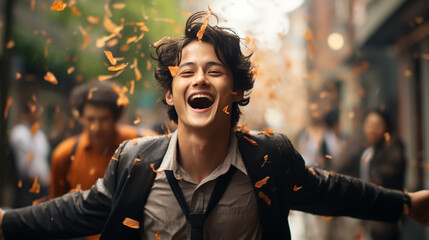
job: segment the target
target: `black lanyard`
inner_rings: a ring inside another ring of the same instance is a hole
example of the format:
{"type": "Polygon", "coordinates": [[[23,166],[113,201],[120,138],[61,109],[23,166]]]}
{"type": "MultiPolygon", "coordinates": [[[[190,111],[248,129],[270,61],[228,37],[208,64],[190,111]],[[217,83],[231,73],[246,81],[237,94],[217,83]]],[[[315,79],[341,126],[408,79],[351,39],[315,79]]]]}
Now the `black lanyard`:
{"type": "Polygon", "coordinates": [[[228,171],[228,172],[218,178],[215,186],[209,201],[207,208],[205,212],[195,213],[191,213],[181,190],[178,184],[177,180],[174,176],[172,171],[168,170],[164,171],[170,186],[184,214],[191,225],[191,240],[203,240],[203,227],[205,220],[217,204],[222,197],[229,183],[237,169],[232,165],[228,171]]]}

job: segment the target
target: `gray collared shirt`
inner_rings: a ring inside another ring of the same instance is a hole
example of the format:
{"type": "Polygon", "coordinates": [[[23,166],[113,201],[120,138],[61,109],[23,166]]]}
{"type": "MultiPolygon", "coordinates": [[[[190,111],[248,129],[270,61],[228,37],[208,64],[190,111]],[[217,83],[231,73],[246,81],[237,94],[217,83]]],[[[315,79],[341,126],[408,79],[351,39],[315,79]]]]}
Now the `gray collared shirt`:
{"type": "MultiPolygon", "coordinates": [[[[198,184],[192,178],[177,162],[177,131],[171,135],[171,139],[166,153],[160,166],[158,171],[172,170],[176,178],[179,179],[179,184],[191,212],[198,212],[205,211],[216,182],[217,178],[227,172],[231,165],[235,166],[238,170],[233,177],[222,198],[206,220],[204,226],[204,239],[261,239],[262,231],[258,213],[258,209],[256,199],[250,178],[249,178],[237,145],[237,141],[234,134],[231,134],[229,150],[223,163],[216,168],[210,175],[205,178],[198,184]]],[[[154,239],[157,232],[159,232],[161,239],[190,239],[190,225],[187,221],[171,189],[164,172],[157,174],[146,204],[144,208],[144,230],[141,238],[145,240],[154,239]]]]}

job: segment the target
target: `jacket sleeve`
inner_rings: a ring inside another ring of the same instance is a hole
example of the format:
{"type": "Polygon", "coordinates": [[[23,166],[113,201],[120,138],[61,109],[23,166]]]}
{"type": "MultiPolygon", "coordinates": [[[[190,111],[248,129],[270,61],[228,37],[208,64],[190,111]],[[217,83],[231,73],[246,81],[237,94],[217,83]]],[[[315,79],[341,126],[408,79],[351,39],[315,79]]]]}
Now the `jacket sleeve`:
{"type": "Polygon", "coordinates": [[[293,147],[289,140],[284,135],[283,137],[289,149],[286,154],[287,161],[291,161],[290,177],[289,192],[291,209],[298,210],[320,215],[337,216],[348,216],[363,219],[368,219],[380,221],[393,222],[397,221],[401,217],[403,208],[404,201],[409,198],[408,194],[404,193],[400,191],[387,189],[370,183],[366,183],[358,179],[319,169],[306,167],[304,161],[301,156],[293,147]]]}
{"type": "Polygon", "coordinates": [[[116,151],[106,171],[103,179],[99,179],[89,190],[71,193],[62,196],[33,206],[7,211],[4,216],[2,226],[3,232],[5,239],[25,239],[60,238],[67,238],[90,235],[100,233],[107,218],[110,212],[112,203],[112,197],[116,188],[116,173],[118,166],[118,161],[125,143],[122,143],[116,151]]]}

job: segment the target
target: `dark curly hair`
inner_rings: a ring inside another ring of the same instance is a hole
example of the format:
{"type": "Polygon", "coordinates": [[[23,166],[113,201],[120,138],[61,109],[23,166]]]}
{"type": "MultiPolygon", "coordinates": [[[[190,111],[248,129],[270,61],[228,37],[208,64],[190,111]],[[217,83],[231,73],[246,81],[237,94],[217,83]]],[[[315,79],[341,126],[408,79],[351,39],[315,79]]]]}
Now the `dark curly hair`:
{"type": "Polygon", "coordinates": [[[91,104],[96,106],[107,107],[111,110],[113,116],[117,121],[120,117],[124,109],[123,105],[117,106],[117,100],[119,96],[117,92],[113,89],[113,85],[116,85],[117,89],[121,87],[117,84],[109,81],[97,81],[95,82],[89,83],[75,87],[72,91],[70,98],[70,103],[73,108],[79,110],[79,115],[82,116],[83,111],[85,104],[91,104]],[[91,98],[88,97],[91,91],[91,98]]]}
{"type": "MultiPolygon", "coordinates": [[[[234,83],[234,91],[241,90],[244,92],[251,90],[253,88],[254,78],[252,71],[253,66],[250,59],[252,54],[245,56],[242,52],[240,46],[241,38],[231,29],[208,25],[201,40],[202,41],[213,45],[215,51],[218,58],[223,64],[227,65],[232,74],[234,83]]],[[[172,90],[172,83],[173,79],[167,66],[174,66],[179,65],[183,48],[193,41],[198,41],[197,34],[203,24],[204,19],[208,16],[208,12],[202,11],[195,13],[189,17],[186,23],[185,31],[183,37],[169,38],[165,38],[158,46],[152,45],[155,49],[157,55],[151,57],[158,62],[155,71],[155,78],[160,85],[165,91],[172,90]]],[[[247,93],[240,102],[233,102],[231,110],[231,126],[235,126],[238,123],[241,112],[239,106],[246,106],[249,102],[249,97],[247,93]]],[[[169,106],[168,115],[171,120],[178,123],[178,116],[174,106],[169,106]]],[[[217,16],[213,13],[212,15],[218,20],[217,16]]],[[[165,99],[162,100],[166,104],[165,99]]]]}

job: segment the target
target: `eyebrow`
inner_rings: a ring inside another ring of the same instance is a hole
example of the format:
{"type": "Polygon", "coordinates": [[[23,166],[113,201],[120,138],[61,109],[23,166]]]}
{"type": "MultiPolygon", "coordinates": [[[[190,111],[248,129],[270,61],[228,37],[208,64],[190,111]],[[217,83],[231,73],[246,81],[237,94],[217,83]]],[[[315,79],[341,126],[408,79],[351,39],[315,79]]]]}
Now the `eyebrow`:
{"type": "MultiPolygon", "coordinates": [[[[204,65],[210,66],[214,66],[212,65],[219,66],[225,68],[224,64],[217,62],[211,61],[207,63],[204,65]]],[[[187,66],[193,66],[197,65],[193,62],[188,62],[181,64],[179,67],[179,68],[187,66]]]]}

